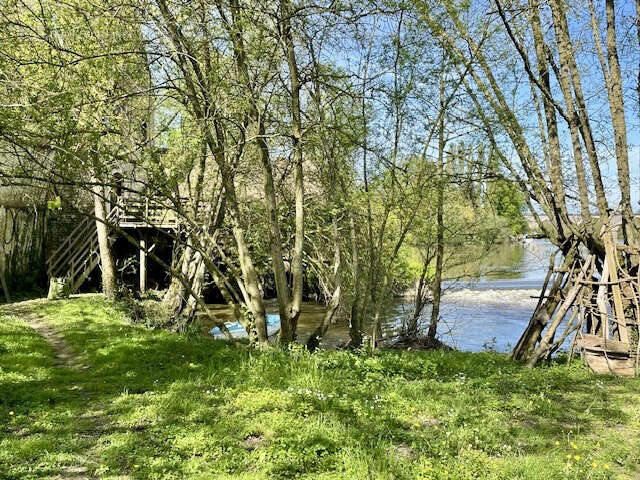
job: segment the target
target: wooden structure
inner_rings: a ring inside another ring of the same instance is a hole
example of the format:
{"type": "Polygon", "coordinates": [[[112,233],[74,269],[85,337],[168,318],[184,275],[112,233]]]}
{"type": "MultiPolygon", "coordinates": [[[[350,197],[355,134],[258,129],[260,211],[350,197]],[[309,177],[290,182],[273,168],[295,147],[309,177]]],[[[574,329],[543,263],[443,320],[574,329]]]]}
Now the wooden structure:
{"type": "Polygon", "coordinates": [[[177,227],[178,221],[175,211],[160,203],[151,201],[146,197],[141,197],[133,195],[119,196],[111,211],[115,212],[115,218],[120,228],[143,228],[174,229],[177,227]]]}
{"type": "Polygon", "coordinates": [[[605,339],[601,336],[592,334],[583,334],[578,340],[578,344],[582,351],[583,358],[591,370],[598,374],[614,374],[620,376],[624,376],[631,377],[636,375],[637,363],[638,356],[634,352],[630,352],[630,343],[609,339],[605,339]]]}
{"type": "MultiPolygon", "coordinates": [[[[47,261],[47,270],[49,278],[63,277],[67,279],[71,293],[76,292],[100,263],[97,228],[95,219],[87,214],[49,257],[47,261]]],[[[107,206],[107,223],[112,232],[117,229],[140,229],[141,234],[140,247],[140,288],[143,292],[146,288],[146,234],[145,229],[151,228],[158,229],[176,229],[178,225],[178,220],[173,210],[159,203],[154,203],[147,198],[131,195],[117,197],[114,203],[107,206]]]]}
{"type": "Polygon", "coordinates": [[[610,219],[610,223],[603,226],[602,237],[605,248],[605,256],[603,260],[600,277],[597,281],[579,280],[578,282],[589,288],[584,290],[596,293],[594,298],[581,297],[577,308],[580,318],[580,324],[575,343],[581,351],[582,358],[593,372],[599,374],[611,374],[621,376],[636,376],[639,372],[639,354],[640,344],[638,340],[640,321],[640,277],[631,277],[619,264],[619,247],[616,242],[617,226],[610,219]]]}

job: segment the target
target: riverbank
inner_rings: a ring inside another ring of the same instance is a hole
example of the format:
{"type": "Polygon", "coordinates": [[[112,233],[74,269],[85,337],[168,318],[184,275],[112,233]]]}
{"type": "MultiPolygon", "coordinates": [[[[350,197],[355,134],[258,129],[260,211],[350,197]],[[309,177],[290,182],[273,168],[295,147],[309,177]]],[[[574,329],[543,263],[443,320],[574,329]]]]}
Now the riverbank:
{"type": "Polygon", "coordinates": [[[345,352],[326,351],[311,355],[304,350],[251,352],[197,335],[180,335],[131,325],[124,313],[95,295],[54,302],[37,301],[5,306],[0,321],[0,479],[62,478],[341,479],[565,479],[637,478],[640,473],[640,381],[593,376],[579,362],[567,367],[562,362],[531,370],[513,363],[501,354],[430,351],[418,352],[389,351],[372,357],[345,352]]]}

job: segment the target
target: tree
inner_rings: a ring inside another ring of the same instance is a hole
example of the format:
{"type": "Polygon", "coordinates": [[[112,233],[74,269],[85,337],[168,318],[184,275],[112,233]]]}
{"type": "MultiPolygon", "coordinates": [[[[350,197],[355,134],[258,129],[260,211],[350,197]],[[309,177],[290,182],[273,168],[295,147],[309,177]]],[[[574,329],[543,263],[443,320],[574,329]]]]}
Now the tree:
{"type": "MultiPolygon", "coordinates": [[[[489,46],[486,41],[490,25],[478,16],[474,25],[463,21],[462,11],[451,4],[445,4],[439,15],[420,6],[425,19],[451,57],[461,64],[471,60],[470,81],[466,82],[467,93],[496,153],[522,190],[526,202],[540,228],[559,249],[564,257],[561,268],[550,265],[550,283],[545,282],[544,295],[513,353],[513,358],[526,360],[531,366],[558,347],[567,334],[581,327],[575,318],[565,334],[551,342],[566,310],[565,300],[575,293],[574,283],[594,255],[599,278],[605,282],[605,247],[601,233],[602,225],[608,223],[611,210],[605,191],[601,166],[601,152],[595,145],[601,141],[614,145],[621,202],[618,209],[621,215],[624,244],[634,247],[637,235],[630,203],[628,156],[624,107],[616,37],[615,2],[605,1],[607,41],[606,61],[599,38],[599,28],[592,4],[592,26],[594,50],[600,62],[607,97],[590,97],[591,107],[587,103],[578,55],[571,36],[566,6],[561,2],[552,0],[542,17],[543,5],[532,0],[526,4],[509,4],[508,8],[496,0],[494,4],[503,29],[492,36],[500,43],[505,37],[513,48],[506,54],[515,54],[522,72],[529,81],[529,99],[537,113],[539,140],[528,135],[524,125],[526,113],[512,106],[520,103],[507,100],[509,92],[504,86],[507,72],[494,62],[497,42],[489,46]],[[600,119],[610,126],[603,132],[605,137],[597,137],[592,126],[592,110],[600,99],[607,102],[611,114],[600,119]],[[574,222],[569,215],[568,177],[576,179],[582,222],[574,222]],[[570,133],[571,149],[566,153],[560,141],[558,116],[564,123],[563,128],[570,133]],[[591,216],[588,185],[593,186],[599,221],[591,216]],[[566,172],[570,168],[560,160],[567,155],[573,158],[573,172],[566,172]],[[550,18],[551,35],[542,25],[542,18],[550,18]],[[508,151],[516,153],[519,165],[510,159],[508,151]],[[551,223],[543,223],[539,212],[544,212],[551,223]],[[583,154],[586,153],[589,169],[585,168],[583,154]],[[515,16],[520,10],[528,13],[523,16],[515,16]],[[558,87],[552,85],[552,72],[558,87]]],[[[634,256],[622,253],[625,268],[634,268],[634,256]]]]}

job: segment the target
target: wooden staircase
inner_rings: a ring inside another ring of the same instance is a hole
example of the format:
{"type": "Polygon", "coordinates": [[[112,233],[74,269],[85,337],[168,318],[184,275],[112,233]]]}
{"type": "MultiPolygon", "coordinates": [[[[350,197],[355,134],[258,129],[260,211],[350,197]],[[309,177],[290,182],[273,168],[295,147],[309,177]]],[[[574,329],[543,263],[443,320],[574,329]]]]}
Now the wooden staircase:
{"type": "MultiPolygon", "coordinates": [[[[68,283],[71,293],[75,293],[99,264],[100,260],[97,229],[95,220],[86,216],[81,221],[47,260],[47,270],[49,278],[64,277],[68,279],[68,283]]],[[[106,218],[108,223],[117,223],[119,208],[113,207],[106,218]]]]}

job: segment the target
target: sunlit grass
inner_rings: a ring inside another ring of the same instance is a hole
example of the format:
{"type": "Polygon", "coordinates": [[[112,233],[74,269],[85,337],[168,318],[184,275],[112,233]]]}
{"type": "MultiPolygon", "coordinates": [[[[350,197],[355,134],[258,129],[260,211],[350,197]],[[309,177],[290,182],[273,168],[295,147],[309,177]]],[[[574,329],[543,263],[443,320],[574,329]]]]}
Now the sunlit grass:
{"type": "Polygon", "coordinates": [[[385,352],[373,357],[343,352],[322,352],[312,355],[297,347],[289,351],[251,352],[212,340],[131,326],[121,311],[95,296],[36,305],[40,313],[56,326],[90,369],[53,368],[52,353],[45,342],[17,319],[6,315],[0,319],[0,478],[40,478],[57,474],[81,463],[99,477],[171,478],[458,479],[477,478],[562,479],[638,478],[640,461],[640,381],[595,377],[577,363],[567,367],[563,362],[529,371],[498,354],[445,352],[385,352]]]}

